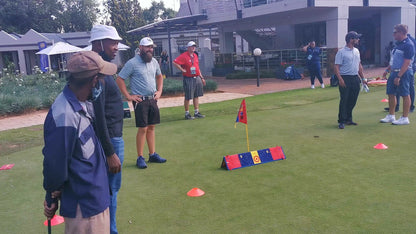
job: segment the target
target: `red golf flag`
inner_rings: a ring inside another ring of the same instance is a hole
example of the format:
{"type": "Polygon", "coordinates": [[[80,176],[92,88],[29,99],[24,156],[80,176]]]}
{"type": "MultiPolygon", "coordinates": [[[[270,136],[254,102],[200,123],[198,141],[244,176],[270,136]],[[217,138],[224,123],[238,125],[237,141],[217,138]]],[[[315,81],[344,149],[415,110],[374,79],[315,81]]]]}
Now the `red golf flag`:
{"type": "Polygon", "coordinates": [[[243,99],[240,105],[239,111],[236,119],[236,123],[239,122],[246,124],[247,124],[247,115],[246,108],[245,99],[243,99]]]}

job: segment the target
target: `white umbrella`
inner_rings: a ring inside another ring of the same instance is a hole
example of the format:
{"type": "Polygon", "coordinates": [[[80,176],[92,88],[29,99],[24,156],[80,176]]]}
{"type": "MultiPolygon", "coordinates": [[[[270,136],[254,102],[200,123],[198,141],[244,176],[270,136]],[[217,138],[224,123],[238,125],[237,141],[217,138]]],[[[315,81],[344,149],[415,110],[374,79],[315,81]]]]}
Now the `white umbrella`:
{"type": "Polygon", "coordinates": [[[50,56],[51,55],[61,54],[61,61],[63,61],[63,57],[62,54],[73,53],[77,52],[82,51],[82,48],[74,46],[68,43],[62,42],[58,42],[36,53],[37,54],[43,54],[48,56],[48,61],[49,71],[51,71],[51,67],[50,56]]]}
{"type": "MultiPolygon", "coordinates": [[[[118,43],[118,50],[126,50],[130,48],[130,47],[122,43],[118,43]]],[[[87,51],[90,51],[92,49],[92,45],[90,45],[86,47],[81,50],[87,51]]]]}
{"type": "Polygon", "coordinates": [[[46,48],[36,53],[37,54],[53,55],[58,54],[74,53],[75,52],[82,51],[82,48],[80,48],[64,42],[58,42],[53,45],[46,48]]]}

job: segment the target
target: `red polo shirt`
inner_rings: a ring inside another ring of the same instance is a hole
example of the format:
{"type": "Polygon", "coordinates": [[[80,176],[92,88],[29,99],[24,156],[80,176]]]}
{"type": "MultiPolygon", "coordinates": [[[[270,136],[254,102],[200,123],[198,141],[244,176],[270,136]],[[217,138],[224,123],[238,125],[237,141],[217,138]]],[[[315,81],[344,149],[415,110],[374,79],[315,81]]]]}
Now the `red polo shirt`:
{"type": "Polygon", "coordinates": [[[180,66],[186,70],[186,72],[182,75],[189,77],[200,76],[199,62],[198,57],[196,53],[193,53],[193,57],[191,57],[189,52],[187,51],[183,53],[174,60],[174,62],[180,65],[182,65],[180,66]],[[196,74],[194,75],[192,75],[190,69],[193,65],[194,66],[196,70],[196,74]]]}

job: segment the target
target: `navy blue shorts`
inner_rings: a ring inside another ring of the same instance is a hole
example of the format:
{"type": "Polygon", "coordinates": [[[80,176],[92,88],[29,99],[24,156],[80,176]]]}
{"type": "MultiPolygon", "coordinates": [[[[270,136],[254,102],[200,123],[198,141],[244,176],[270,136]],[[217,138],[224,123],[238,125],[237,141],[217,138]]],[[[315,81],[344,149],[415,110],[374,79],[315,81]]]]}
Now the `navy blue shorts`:
{"type": "Polygon", "coordinates": [[[387,81],[386,94],[389,95],[393,95],[406,96],[410,95],[410,85],[411,79],[415,79],[413,77],[413,73],[411,69],[406,71],[400,79],[399,87],[394,84],[394,80],[397,76],[398,72],[392,72],[389,77],[387,81]]]}

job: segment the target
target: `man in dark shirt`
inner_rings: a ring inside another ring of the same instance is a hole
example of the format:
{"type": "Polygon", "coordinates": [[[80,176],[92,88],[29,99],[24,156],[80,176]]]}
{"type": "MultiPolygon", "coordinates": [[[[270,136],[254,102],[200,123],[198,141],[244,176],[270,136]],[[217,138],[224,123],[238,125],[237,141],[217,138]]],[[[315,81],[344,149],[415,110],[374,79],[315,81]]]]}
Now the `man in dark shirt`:
{"type": "MultiPolygon", "coordinates": [[[[121,185],[121,168],[124,158],[124,142],[122,137],[123,119],[124,115],[121,94],[115,81],[113,76],[106,76],[101,84],[103,92],[98,99],[93,102],[96,116],[95,125],[97,135],[103,147],[107,160],[109,172],[108,174],[109,184],[111,190],[110,219],[110,224],[111,234],[118,233],[116,226],[117,195],[121,185]]],[[[118,44],[121,39],[114,27],[103,25],[95,25],[91,31],[91,36],[92,50],[98,53],[104,60],[109,62],[114,59],[118,50],[118,44]]]]}

